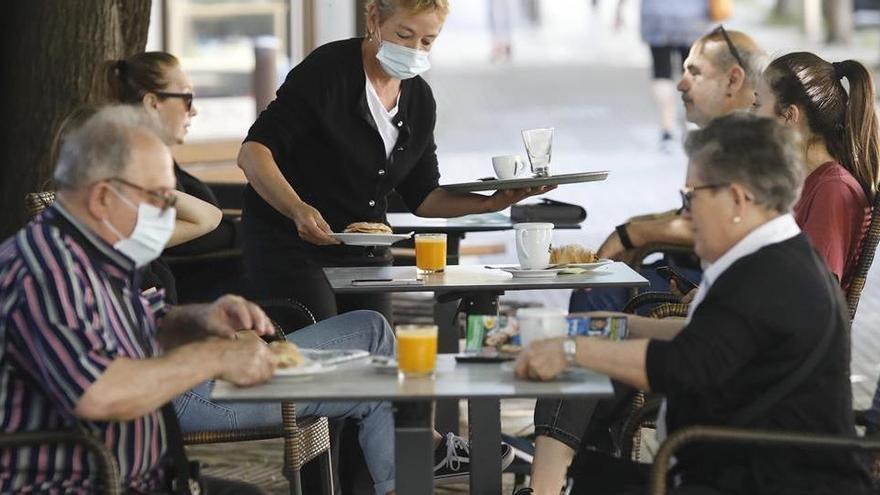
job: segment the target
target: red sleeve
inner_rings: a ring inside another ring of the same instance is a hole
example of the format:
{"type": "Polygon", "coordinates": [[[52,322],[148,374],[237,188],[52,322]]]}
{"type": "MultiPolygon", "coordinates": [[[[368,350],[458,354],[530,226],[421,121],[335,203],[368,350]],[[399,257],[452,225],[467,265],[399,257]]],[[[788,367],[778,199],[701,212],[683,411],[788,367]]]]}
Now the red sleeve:
{"type": "Polygon", "coordinates": [[[833,182],[825,182],[817,186],[814,199],[810,205],[810,210],[803,215],[800,227],[825,260],[828,266],[838,280],[842,280],[845,265],[859,226],[862,220],[863,210],[856,195],[847,185],[833,182]]]}

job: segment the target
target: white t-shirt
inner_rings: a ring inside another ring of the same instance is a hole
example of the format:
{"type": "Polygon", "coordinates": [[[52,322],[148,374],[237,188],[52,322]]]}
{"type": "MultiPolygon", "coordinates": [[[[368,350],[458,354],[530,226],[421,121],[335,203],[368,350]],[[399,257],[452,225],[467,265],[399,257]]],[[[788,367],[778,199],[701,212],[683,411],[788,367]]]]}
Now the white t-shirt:
{"type": "Polygon", "coordinates": [[[398,111],[400,93],[398,93],[395,105],[390,111],[386,110],[368,77],[365,73],[365,89],[368,106],[371,114],[385,146],[386,158],[390,157],[390,155],[398,138],[399,130],[392,122],[398,111]]]}

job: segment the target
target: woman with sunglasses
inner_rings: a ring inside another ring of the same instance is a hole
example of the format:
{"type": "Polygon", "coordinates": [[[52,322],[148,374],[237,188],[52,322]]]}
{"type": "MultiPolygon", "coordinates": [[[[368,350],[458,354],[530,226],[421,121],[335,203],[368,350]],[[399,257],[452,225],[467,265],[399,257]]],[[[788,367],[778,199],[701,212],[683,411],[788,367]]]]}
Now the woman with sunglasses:
{"type": "Polygon", "coordinates": [[[798,52],[782,56],[770,62],[757,86],[753,110],[756,114],[774,118],[784,125],[797,130],[802,137],[803,164],[808,175],[800,199],[794,207],[795,219],[822,255],[844,290],[848,290],[857,267],[861,246],[871,219],[871,207],[880,181],[880,146],[877,115],[874,109],[874,84],[868,68],[855,60],[830,63],[812,53],[798,52]],[[848,82],[849,92],[843,85],[844,78],[848,82]]]}
{"type": "MultiPolygon", "coordinates": [[[[183,143],[192,118],[199,113],[193,105],[193,86],[176,57],[164,52],[144,52],[123,60],[112,61],[106,64],[106,73],[112,102],[139,106],[156,122],[163,141],[170,146],[183,143]]],[[[184,255],[198,254],[234,247],[236,230],[233,222],[223,219],[216,196],[203,182],[185,171],[175,163],[174,168],[177,190],[173,193],[176,200],[177,215],[174,233],[166,250],[167,254],[184,255]]],[[[145,277],[145,285],[153,284],[166,289],[166,299],[173,303],[177,300],[174,279],[167,265],[161,259],[152,263],[145,277]]]]}
{"type": "MultiPolygon", "coordinates": [[[[683,214],[692,224],[695,251],[705,266],[704,276],[686,320],[659,320],[626,314],[631,338],[620,343],[586,337],[551,339],[534,343],[520,355],[516,369],[518,377],[550,381],[571,365],[596,370],[625,385],[666,395],[666,404],[658,418],[658,436],[693,425],[724,426],[849,435],[854,435],[851,387],[849,377],[849,321],[838,284],[791,214],[805,176],[797,134],[771,119],[739,112],[715,119],[705,128],[690,134],[685,145],[689,160],[685,186],[682,190],[683,214]]],[[[865,471],[853,452],[702,444],[684,447],[676,453],[675,484],[668,493],[700,495],[794,493],[807,495],[832,493],[867,494],[868,485],[865,471]]],[[[574,468],[574,494],[644,493],[644,465],[594,452],[583,452],[574,468]]]]}

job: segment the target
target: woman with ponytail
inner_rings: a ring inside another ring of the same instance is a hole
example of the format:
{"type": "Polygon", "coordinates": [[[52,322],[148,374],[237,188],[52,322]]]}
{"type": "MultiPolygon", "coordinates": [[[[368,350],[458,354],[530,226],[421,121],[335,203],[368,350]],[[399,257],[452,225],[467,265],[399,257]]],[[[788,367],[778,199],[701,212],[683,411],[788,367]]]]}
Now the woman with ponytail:
{"type": "MultiPolygon", "coordinates": [[[[144,52],[123,60],[108,61],[105,65],[105,69],[111,103],[132,105],[142,108],[156,122],[159,135],[167,145],[171,146],[183,143],[192,119],[198,113],[193,103],[193,86],[175,56],[164,52],[144,52]]],[[[235,247],[236,227],[231,220],[223,220],[218,200],[208,186],[174,163],[174,170],[177,181],[177,220],[174,234],[165,253],[175,255],[194,255],[235,247]]],[[[166,299],[175,303],[177,298],[174,281],[169,268],[159,259],[146,274],[145,284],[152,284],[166,289],[166,299]]]]}
{"type": "Polygon", "coordinates": [[[862,243],[870,221],[872,204],[877,193],[880,162],[880,149],[878,145],[878,124],[874,106],[874,87],[870,71],[862,64],[853,60],[831,63],[810,52],[796,52],[779,57],[770,63],[757,87],[754,111],[759,114],[776,118],[785,125],[799,130],[802,139],[803,163],[808,174],[799,201],[793,208],[797,223],[819,251],[846,292],[855,273],[862,243]]]}

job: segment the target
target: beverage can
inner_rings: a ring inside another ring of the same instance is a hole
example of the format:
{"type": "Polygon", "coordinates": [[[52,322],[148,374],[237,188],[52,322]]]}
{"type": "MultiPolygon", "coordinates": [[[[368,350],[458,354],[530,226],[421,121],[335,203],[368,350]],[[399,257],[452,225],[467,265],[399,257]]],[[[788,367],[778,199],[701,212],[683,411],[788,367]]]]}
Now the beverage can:
{"type": "Polygon", "coordinates": [[[603,337],[615,341],[624,340],[628,335],[627,316],[609,316],[605,317],[589,316],[567,316],[568,324],[568,336],[580,336],[603,337]]]}

